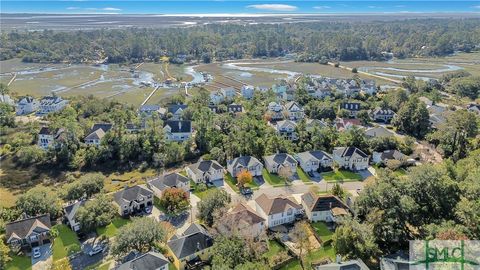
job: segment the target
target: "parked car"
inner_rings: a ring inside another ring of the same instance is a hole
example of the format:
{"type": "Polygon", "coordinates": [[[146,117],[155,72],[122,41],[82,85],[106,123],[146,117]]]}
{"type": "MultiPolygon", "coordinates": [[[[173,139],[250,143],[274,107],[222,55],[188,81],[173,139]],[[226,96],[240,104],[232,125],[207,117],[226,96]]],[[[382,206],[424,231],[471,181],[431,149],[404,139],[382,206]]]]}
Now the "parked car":
{"type": "Polygon", "coordinates": [[[241,188],[241,194],[245,196],[253,194],[253,193],[252,189],[245,187],[243,188],[241,188]]]}
{"type": "Polygon", "coordinates": [[[36,247],[32,249],[33,258],[39,258],[41,256],[40,247],[36,247]]]}
{"type": "Polygon", "coordinates": [[[92,248],[88,253],[89,256],[93,256],[101,252],[103,252],[104,248],[103,246],[99,245],[93,247],[92,248]]]}

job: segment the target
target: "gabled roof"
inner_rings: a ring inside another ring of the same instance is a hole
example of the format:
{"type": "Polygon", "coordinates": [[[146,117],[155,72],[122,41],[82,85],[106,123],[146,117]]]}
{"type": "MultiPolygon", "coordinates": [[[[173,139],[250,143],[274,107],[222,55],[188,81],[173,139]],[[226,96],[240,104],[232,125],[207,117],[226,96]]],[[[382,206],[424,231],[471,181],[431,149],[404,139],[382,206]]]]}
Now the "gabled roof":
{"type": "Polygon", "coordinates": [[[303,161],[307,161],[313,159],[318,161],[325,160],[331,160],[332,158],[329,154],[323,151],[319,150],[315,151],[309,151],[303,152],[296,154],[297,159],[301,159],[303,161]]]}
{"type": "Polygon", "coordinates": [[[404,158],[406,158],[406,155],[397,150],[386,150],[382,152],[381,151],[380,159],[383,160],[389,160],[394,159],[398,160],[404,158]]]}
{"type": "Polygon", "coordinates": [[[164,189],[178,186],[180,184],[189,182],[188,178],[178,173],[172,173],[168,174],[159,176],[156,178],[149,181],[149,184],[155,187],[160,190],[164,190],[164,189]]]}
{"type": "Polygon", "coordinates": [[[115,202],[119,205],[121,205],[125,203],[129,203],[132,201],[136,200],[140,195],[144,196],[148,196],[153,194],[154,193],[150,190],[139,185],[135,185],[137,186],[127,187],[119,191],[114,194],[114,198],[115,202]]]}
{"type": "Polygon", "coordinates": [[[338,156],[343,157],[350,157],[354,155],[354,154],[358,154],[360,157],[365,158],[369,156],[359,149],[355,147],[335,147],[333,152],[338,156]]]}
{"type": "Polygon", "coordinates": [[[29,96],[26,96],[21,99],[20,100],[18,103],[18,105],[25,105],[31,103],[32,103],[36,100],[34,98],[29,96]]]}
{"type": "Polygon", "coordinates": [[[7,243],[11,239],[17,239],[21,240],[27,237],[33,233],[40,233],[50,231],[51,228],[50,215],[48,214],[38,216],[24,219],[5,224],[6,235],[7,243]]]}
{"type": "Polygon", "coordinates": [[[321,127],[327,127],[328,125],[327,123],[321,120],[316,119],[312,119],[308,118],[305,121],[306,125],[308,126],[312,126],[317,125],[321,127]]]}
{"type": "Polygon", "coordinates": [[[95,131],[99,129],[102,129],[105,133],[109,131],[112,128],[113,124],[109,123],[97,123],[93,125],[90,131],[91,132],[95,131]]]}
{"type": "Polygon", "coordinates": [[[239,104],[236,104],[235,103],[227,105],[227,110],[232,111],[238,112],[242,112],[243,110],[243,105],[239,104]]]}
{"type": "Polygon", "coordinates": [[[164,122],[164,127],[168,126],[170,128],[170,132],[173,133],[191,133],[191,121],[183,120],[169,120],[164,122]]]}
{"type": "Polygon", "coordinates": [[[49,128],[47,127],[42,127],[39,132],[39,135],[50,135],[51,133],[49,128]]]}
{"type": "Polygon", "coordinates": [[[264,212],[265,214],[270,215],[281,213],[283,213],[290,209],[299,209],[303,208],[292,199],[287,197],[280,196],[282,197],[269,198],[266,194],[261,195],[255,199],[255,201],[260,207],[264,212]]]}
{"type": "Polygon", "coordinates": [[[147,113],[156,112],[164,113],[165,111],[165,109],[162,109],[160,105],[154,104],[152,105],[142,105],[139,109],[139,111],[140,113],[145,112],[147,113]]]}
{"type": "Polygon", "coordinates": [[[211,170],[220,170],[224,168],[216,161],[214,160],[205,160],[198,162],[187,167],[190,169],[195,173],[203,173],[207,172],[211,170]]]}
{"type": "Polygon", "coordinates": [[[300,110],[304,110],[303,109],[296,101],[291,101],[285,104],[285,108],[286,110],[290,110],[294,107],[296,107],[300,110]]]}
{"type": "Polygon", "coordinates": [[[101,140],[105,135],[105,133],[103,129],[100,128],[87,135],[84,140],[86,141],[89,140],[101,140]]]}
{"type": "Polygon", "coordinates": [[[386,128],[382,126],[377,126],[379,127],[373,127],[366,130],[365,131],[365,135],[369,137],[375,137],[379,138],[386,137],[390,137],[394,136],[394,133],[390,131],[386,128]]]}
{"type": "Polygon", "coordinates": [[[247,225],[254,225],[265,221],[265,219],[258,215],[252,208],[247,205],[243,203],[239,203],[229,211],[227,215],[231,216],[232,217],[239,223],[243,223],[247,225]]]}
{"type": "Polygon", "coordinates": [[[287,163],[295,163],[296,165],[297,161],[289,154],[283,153],[278,153],[280,154],[276,154],[264,157],[264,160],[271,164],[279,164],[279,165],[287,163]]]}
{"type": "Polygon", "coordinates": [[[85,205],[86,201],[87,200],[81,200],[79,201],[78,201],[65,207],[64,210],[66,216],[69,221],[75,220],[75,216],[77,212],[80,207],[85,205]]]}
{"type": "Polygon", "coordinates": [[[40,101],[41,105],[48,105],[57,104],[62,102],[65,101],[65,100],[58,96],[44,96],[40,101]]]}
{"type": "Polygon", "coordinates": [[[177,112],[179,109],[184,110],[189,106],[182,104],[173,104],[168,106],[168,112],[172,113],[173,114],[177,113],[177,112]]]}
{"type": "Polygon", "coordinates": [[[411,265],[414,263],[409,260],[409,255],[407,251],[398,251],[398,252],[382,257],[380,260],[381,269],[386,270],[409,270],[411,265]]]}
{"type": "Polygon", "coordinates": [[[259,164],[262,165],[260,161],[256,158],[252,156],[241,156],[229,161],[228,160],[228,165],[230,165],[234,167],[234,168],[241,167],[248,167],[255,166],[259,164]]]}
{"type": "Polygon", "coordinates": [[[303,194],[301,197],[303,202],[309,210],[313,212],[318,211],[329,211],[333,209],[333,208],[337,208],[348,209],[348,207],[337,197],[333,195],[317,195],[311,192],[310,192],[303,194]]]}
{"type": "Polygon", "coordinates": [[[167,244],[176,257],[180,259],[187,257],[207,248],[211,247],[213,244],[213,240],[204,228],[200,225],[194,223],[188,227],[186,231],[181,235],[175,236],[170,239],[167,244]]]}
{"type": "Polygon", "coordinates": [[[343,109],[345,109],[351,111],[358,111],[362,108],[361,107],[360,103],[352,102],[343,102],[340,104],[340,108],[343,109]]]}
{"type": "Polygon", "coordinates": [[[117,270],[153,270],[158,269],[170,263],[161,253],[151,251],[147,253],[141,255],[133,259],[118,266],[117,270]]]}
{"type": "Polygon", "coordinates": [[[294,121],[288,120],[281,120],[283,121],[278,121],[276,124],[277,130],[280,129],[284,128],[291,127],[295,128],[297,125],[294,121]]]}

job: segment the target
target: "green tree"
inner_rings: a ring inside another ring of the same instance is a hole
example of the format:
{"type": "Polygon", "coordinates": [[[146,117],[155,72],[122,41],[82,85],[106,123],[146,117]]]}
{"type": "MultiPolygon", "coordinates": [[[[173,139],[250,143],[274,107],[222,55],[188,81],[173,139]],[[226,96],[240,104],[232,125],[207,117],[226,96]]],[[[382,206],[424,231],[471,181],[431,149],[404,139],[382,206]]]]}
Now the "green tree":
{"type": "Polygon", "coordinates": [[[36,163],[42,163],[46,158],[46,152],[38,146],[37,145],[34,145],[30,146],[25,146],[20,148],[15,154],[15,160],[19,165],[24,166],[29,166],[36,163]]]}
{"type": "Polygon", "coordinates": [[[168,188],[162,192],[162,196],[160,200],[161,205],[165,208],[165,212],[170,215],[178,215],[182,213],[190,208],[189,198],[189,194],[181,188],[168,188]]]}
{"type": "Polygon", "coordinates": [[[88,200],[83,206],[79,208],[76,216],[76,220],[80,223],[80,227],[82,231],[86,232],[90,232],[96,229],[96,228],[105,226],[111,223],[116,213],[116,209],[109,199],[104,195],[100,195],[90,200],[88,200]]]}
{"type": "Polygon", "coordinates": [[[88,174],[82,176],[77,180],[72,183],[65,185],[63,189],[66,192],[63,194],[63,198],[70,201],[77,200],[83,197],[88,198],[95,194],[101,192],[104,186],[104,176],[100,173],[94,173],[88,174]]]}
{"type": "Polygon", "coordinates": [[[10,261],[11,259],[11,257],[9,255],[10,250],[8,246],[5,244],[3,240],[1,241],[0,242],[0,269],[5,269],[3,268],[6,264],[6,263],[10,261]]]}
{"type": "Polygon", "coordinates": [[[214,216],[215,212],[226,206],[231,202],[231,198],[229,194],[225,190],[221,189],[214,189],[207,194],[204,199],[197,204],[198,208],[198,212],[197,217],[204,222],[209,226],[213,226],[212,225],[214,221],[214,216]]]}
{"type": "Polygon", "coordinates": [[[337,228],[333,236],[332,241],[333,246],[338,254],[350,259],[359,258],[363,260],[368,261],[378,255],[380,251],[378,246],[375,241],[375,237],[371,226],[360,223],[356,220],[352,219],[347,219],[337,228]]]}
{"type": "Polygon", "coordinates": [[[15,206],[21,211],[25,213],[30,216],[34,216],[42,214],[50,214],[51,218],[54,219],[60,215],[61,211],[61,206],[60,201],[56,194],[49,189],[48,188],[39,186],[40,187],[35,187],[27,191],[27,192],[20,196],[15,206]]]}
{"type": "Polygon", "coordinates": [[[212,269],[235,269],[236,266],[246,263],[253,259],[251,254],[244,240],[237,236],[234,235],[230,236],[220,236],[216,238],[212,247],[212,269]]]}
{"type": "Polygon", "coordinates": [[[429,113],[424,103],[419,101],[418,98],[412,97],[407,101],[403,104],[397,113],[396,117],[393,119],[392,124],[400,131],[417,138],[424,138],[429,131],[430,127],[429,117],[429,113]]]}

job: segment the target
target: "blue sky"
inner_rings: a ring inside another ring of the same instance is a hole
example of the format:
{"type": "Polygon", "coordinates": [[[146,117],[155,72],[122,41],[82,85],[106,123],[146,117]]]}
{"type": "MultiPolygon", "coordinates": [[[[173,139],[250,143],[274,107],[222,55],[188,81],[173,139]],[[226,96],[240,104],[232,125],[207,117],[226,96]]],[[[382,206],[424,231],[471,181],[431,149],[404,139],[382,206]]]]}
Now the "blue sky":
{"type": "Polygon", "coordinates": [[[374,13],[397,12],[480,12],[480,1],[394,1],[390,0],[376,1],[270,1],[253,0],[247,1],[223,0],[213,0],[209,1],[201,0],[186,1],[176,0],[164,1],[146,0],[139,1],[89,0],[62,0],[50,1],[32,0],[28,1],[16,0],[0,0],[0,13],[40,13],[75,14],[99,14],[103,13],[128,14],[201,14],[214,13],[218,14],[225,13],[241,14],[250,13],[374,13]]]}

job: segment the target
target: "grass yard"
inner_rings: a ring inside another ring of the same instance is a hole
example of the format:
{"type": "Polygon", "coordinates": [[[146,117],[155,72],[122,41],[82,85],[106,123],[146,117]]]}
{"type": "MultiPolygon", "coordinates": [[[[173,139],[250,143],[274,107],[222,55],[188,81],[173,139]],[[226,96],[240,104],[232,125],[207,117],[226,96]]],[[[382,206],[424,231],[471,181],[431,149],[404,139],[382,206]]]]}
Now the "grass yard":
{"type": "MultiPolygon", "coordinates": [[[[305,258],[305,262],[304,264],[306,269],[310,270],[311,269],[311,263],[314,262],[320,261],[326,258],[330,258],[330,260],[334,261],[335,259],[335,253],[333,247],[330,245],[311,251],[305,258]]],[[[284,270],[302,270],[302,268],[299,260],[297,259],[288,264],[281,268],[279,269],[284,270]]]]}
{"type": "MultiPolygon", "coordinates": [[[[236,192],[239,193],[239,189],[237,185],[237,180],[230,175],[230,173],[227,173],[224,178],[226,183],[236,192]]],[[[259,187],[257,183],[253,180],[252,181],[252,182],[245,185],[247,187],[252,189],[253,190],[257,190],[259,187]]]]}
{"type": "Polygon", "coordinates": [[[130,222],[130,219],[125,219],[119,216],[115,218],[114,219],[111,224],[110,224],[105,227],[97,228],[96,231],[98,236],[104,235],[110,238],[116,236],[118,229],[122,227],[130,222]]]}
{"type": "Polygon", "coordinates": [[[328,229],[327,225],[323,222],[313,222],[315,223],[311,223],[311,225],[315,232],[320,238],[323,242],[327,241],[332,239],[333,233],[333,232],[328,229]]]}
{"type": "Polygon", "coordinates": [[[280,243],[275,240],[268,240],[269,250],[263,254],[263,258],[264,257],[268,259],[272,258],[275,255],[280,252],[285,251],[285,249],[280,243]]]}
{"type": "Polygon", "coordinates": [[[202,191],[198,190],[198,187],[196,183],[191,180],[190,181],[190,187],[194,189],[192,193],[198,197],[202,200],[212,189],[216,189],[216,187],[207,187],[207,189],[202,191]]]}
{"type": "Polygon", "coordinates": [[[5,270],[31,270],[32,268],[31,262],[31,258],[27,256],[10,255],[11,259],[12,260],[5,264],[5,270]]]}
{"type": "Polygon", "coordinates": [[[285,180],[276,174],[272,174],[270,173],[265,169],[263,169],[262,173],[264,180],[268,183],[273,186],[281,186],[285,185],[285,180]]]}
{"type": "Polygon", "coordinates": [[[89,266],[84,269],[86,270],[109,270],[111,265],[112,261],[109,261],[105,262],[101,261],[97,263],[89,266]]]}
{"type": "Polygon", "coordinates": [[[76,252],[80,251],[81,245],[78,239],[76,234],[67,226],[63,224],[54,225],[53,229],[56,229],[58,232],[58,236],[54,239],[52,249],[53,249],[52,256],[54,261],[60,260],[76,252]]]}
{"type": "Polygon", "coordinates": [[[328,182],[338,182],[336,181],[345,182],[358,181],[362,180],[362,177],[358,174],[350,171],[339,169],[341,170],[333,170],[335,171],[321,173],[322,177],[328,182]]]}
{"type": "Polygon", "coordinates": [[[306,183],[310,183],[312,182],[309,176],[299,167],[297,167],[297,173],[302,182],[306,183]]]}

